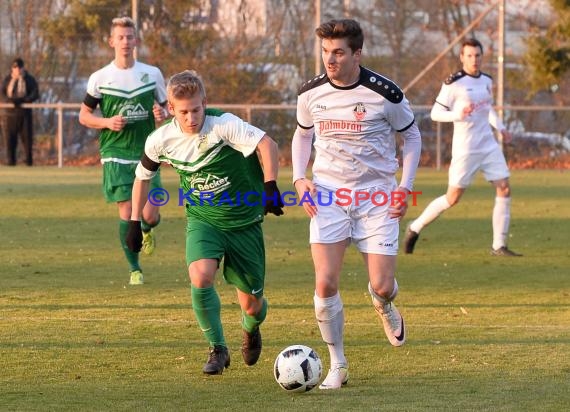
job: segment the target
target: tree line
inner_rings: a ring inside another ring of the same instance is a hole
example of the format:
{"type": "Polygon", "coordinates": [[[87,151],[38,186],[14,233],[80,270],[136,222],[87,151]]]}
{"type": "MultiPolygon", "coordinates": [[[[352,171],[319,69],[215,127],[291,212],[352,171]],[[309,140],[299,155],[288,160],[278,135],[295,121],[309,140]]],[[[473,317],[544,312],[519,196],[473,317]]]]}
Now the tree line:
{"type": "MultiPolygon", "coordinates": [[[[140,60],[159,66],[167,76],[186,68],[194,68],[204,73],[211,101],[226,103],[282,103],[282,85],[266,81],[269,71],[292,66],[297,68],[300,80],[314,76],[315,58],[314,45],[315,3],[302,0],[257,1],[249,0],[187,0],[137,0],[137,14],[142,45],[138,51],[140,60]],[[248,33],[252,26],[264,28],[257,34],[248,33]],[[266,5],[263,13],[259,13],[260,4],[266,5]],[[228,3],[232,6],[227,17],[228,3]],[[225,9],[225,20],[220,18],[225,9]]],[[[57,84],[56,98],[69,102],[74,84],[111,60],[113,54],[106,43],[111,19],[120,15],[132,15],[133,0],[0,0],[2,6],[0,56],[6,68],[15,55],[23,57],[29,70],[44,84],[57,84]]],[[[321,20],[348,16],[359,20],[365,29],[365,64],[388,75],[402,86],[436,55],[451,41],[484,9],[496,1],[492,0],[376,0],[371,1],[321,0],[321,20]],[[439,35],[433,42],[433,32],[439,35]]],[[[506,101],[512,104],[530,103],[542,95],[549,103],[568,104],[570,99],[568,73],[570,66],[570,0],[547,0],[552,12],[547,15],[530,13],[521,8],[513,9],[507,0],[507,26],[530,32],[524,38],[526,49],[522,55],[514,55],[507,40],[507,50],[506,101]]],[[[457,49],[454,49],[407,93],[415,104],[430,104],[446,75],[458,67],[457,49]]],[[[468,34],[486,39],[486,69],[492,73],[497,44],[497,19],[494,11],[468,34]]]]}

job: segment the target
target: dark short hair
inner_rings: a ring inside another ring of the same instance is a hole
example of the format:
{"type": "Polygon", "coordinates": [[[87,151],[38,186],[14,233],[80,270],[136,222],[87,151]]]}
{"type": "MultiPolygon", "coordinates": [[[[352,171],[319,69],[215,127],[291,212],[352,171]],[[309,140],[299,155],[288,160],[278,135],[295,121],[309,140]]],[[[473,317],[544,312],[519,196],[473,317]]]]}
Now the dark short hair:
{"type": "Polygon", "coordinates": [[[461,47],[461,54],[466,46],[476,47],[479,47],[481,51],[482,54],[483,52],[483,47],[481,43],[481,42],[474,38],[470,38],[463,40],[461,47]]]}
{"type": "Polygon", "coordinates": [[[24,66],[24,62],[21,58],[17,57],[19,58],[15,58],[12,63],[12,67],[16,67],[23,68],[24,66]]]}
{"type": "Polygon", "coordinates": [[[341,39],[346,38],[348,41],[348,45],[353,52],[363,48],[364,36],[360,25],[357,21],[350,19],[341,19],[339,20],[331,20],[320,25],[315,31],[318,37],[322,39],[341,39]]]}

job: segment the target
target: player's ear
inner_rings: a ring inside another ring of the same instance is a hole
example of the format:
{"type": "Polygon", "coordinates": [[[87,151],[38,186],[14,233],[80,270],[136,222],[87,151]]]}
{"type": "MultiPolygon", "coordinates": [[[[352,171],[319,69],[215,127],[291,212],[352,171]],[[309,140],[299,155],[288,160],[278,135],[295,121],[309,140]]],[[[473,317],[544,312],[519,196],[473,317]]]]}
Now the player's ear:
{"type": "Polygon", "coordinates": [[[167,109],[170,115],[174,116],[175,114],[173,105],[169,102],[167,102],[167,109]]]}

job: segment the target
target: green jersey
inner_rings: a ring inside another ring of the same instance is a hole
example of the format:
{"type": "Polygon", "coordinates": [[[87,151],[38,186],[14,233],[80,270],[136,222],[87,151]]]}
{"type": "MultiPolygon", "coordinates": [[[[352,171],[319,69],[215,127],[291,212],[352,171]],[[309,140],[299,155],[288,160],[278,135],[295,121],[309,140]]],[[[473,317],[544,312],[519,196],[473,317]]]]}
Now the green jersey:
{"type": "Polygon", "coordinates": [[[102,129],[100,136],[100,154],[102,163],[112,161],[122,163],[135,163],[139,161],[144,150],[144,145],[147,137],[155,128],[154,116],[152,111],[155,100],[162,105],[166,100],[166,91],[164,78],[157,67],[138,62],[133,67],[126,69],[120,69],[113,62],[97,71],[90,76],[87,87],[87,95],[84,102],[88,107],[94,109],[99,105],[103,117],[123,116],[127,121],[126,126],[120,131],[113,131],[109,129],[102,129]]]}
{"type": "MultiPolygon", "coordinates": [[[[163,162],[172,165],[180,176],[180,187],[177,199],[180,206],[184,205],[188,219],[198,219],[204,221],[221,230],[231,230],[241,228],[263,220],[263,173],[255,149],[265,132],[251,125],[232,114],[212,109],[206,109],[204,125],[199,133],[193,135],[185,134],[175,119],[159,128],[148,137],[145,147],[145,155],[155,163],[163,162]]],[[[145,180],[153,177],[153,172],[147,169],[140,163],[136,170],[137,177],[145,180]]]]}

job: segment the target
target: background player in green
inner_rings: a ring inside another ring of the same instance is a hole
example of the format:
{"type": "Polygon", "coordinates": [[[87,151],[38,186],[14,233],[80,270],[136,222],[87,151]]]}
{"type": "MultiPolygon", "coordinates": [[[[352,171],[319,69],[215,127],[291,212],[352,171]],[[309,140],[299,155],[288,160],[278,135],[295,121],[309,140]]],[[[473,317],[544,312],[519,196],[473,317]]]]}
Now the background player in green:
{"type": "MultiPolygon", "coordinates": [[[[138,41],[137,31],[134,21],[128,17],[120,17],[112,20],[109,43],[114,50],[115,56],[112,62],[91,75],[88,82],[87,93],[80,110],[79,121],[82,125],[101,130],[100,139],[100,153],[103,166],[103,191],[107,202],[116,202],[119,213],[119,235],[121,244],[130,268],[130,285],[139,285],[144,283],[138,254],[129,250],[126,244],[126,237],[131,211],[131,196],[136,166],[142,155],[146,138],[155,128],[155,122],[161,123],[167,116],[165,82],[162,74],[158,68],[136,61],[134,54],[138,41]],[[100,106],[101,116],[95,113],[96,106],[100,106]]],[[[152,228],[160,222],[159,208],[149,203],[145,207],[143,213],[142,228],[144,235],[143,252],[150,255],[153,251],[155,244],[152,228]]],[[[152,186],[161,187],[160,178],[157,174],[152,186]]]]}
{"type": "Polygon", "coordinates": [[[281,195],[276,184],[278,169],[278,145],[261,130],[247,123],[232,114],[206,108],[206,92],[200,76],[194,71],[187,70],[173,76],[168,83],[168,110],[175,118],[148,136],[143,157],[136,170],[136,180],[133,187],[133,207],[127,242],[131,250],[138,251],[142,245],[141,215],[149,190],[149,182],[158,171],[161,163],[170,164],[180,176],[180,185],[184,192],[187,221],[186,246],[186,257],[191,285],[192,306],[199,325],[210,345],[209,358],[202,371],[207,374],[221,374],[230,364],[230,357],[225,340],[220,315],[221,305],[219,296],[214,287],[215,276],[221,260],[224,260],[223,276],[227,282],[235,286],[242,313],[242,326],[243,330],[242,355],[247,366],[255,364],[260,357],[262,342],[259,327],[266,317],[267,303],[264,298],[265,254],[261,224],[264,214],[272,213],[278,216],[283,214],[281,195]]]}

